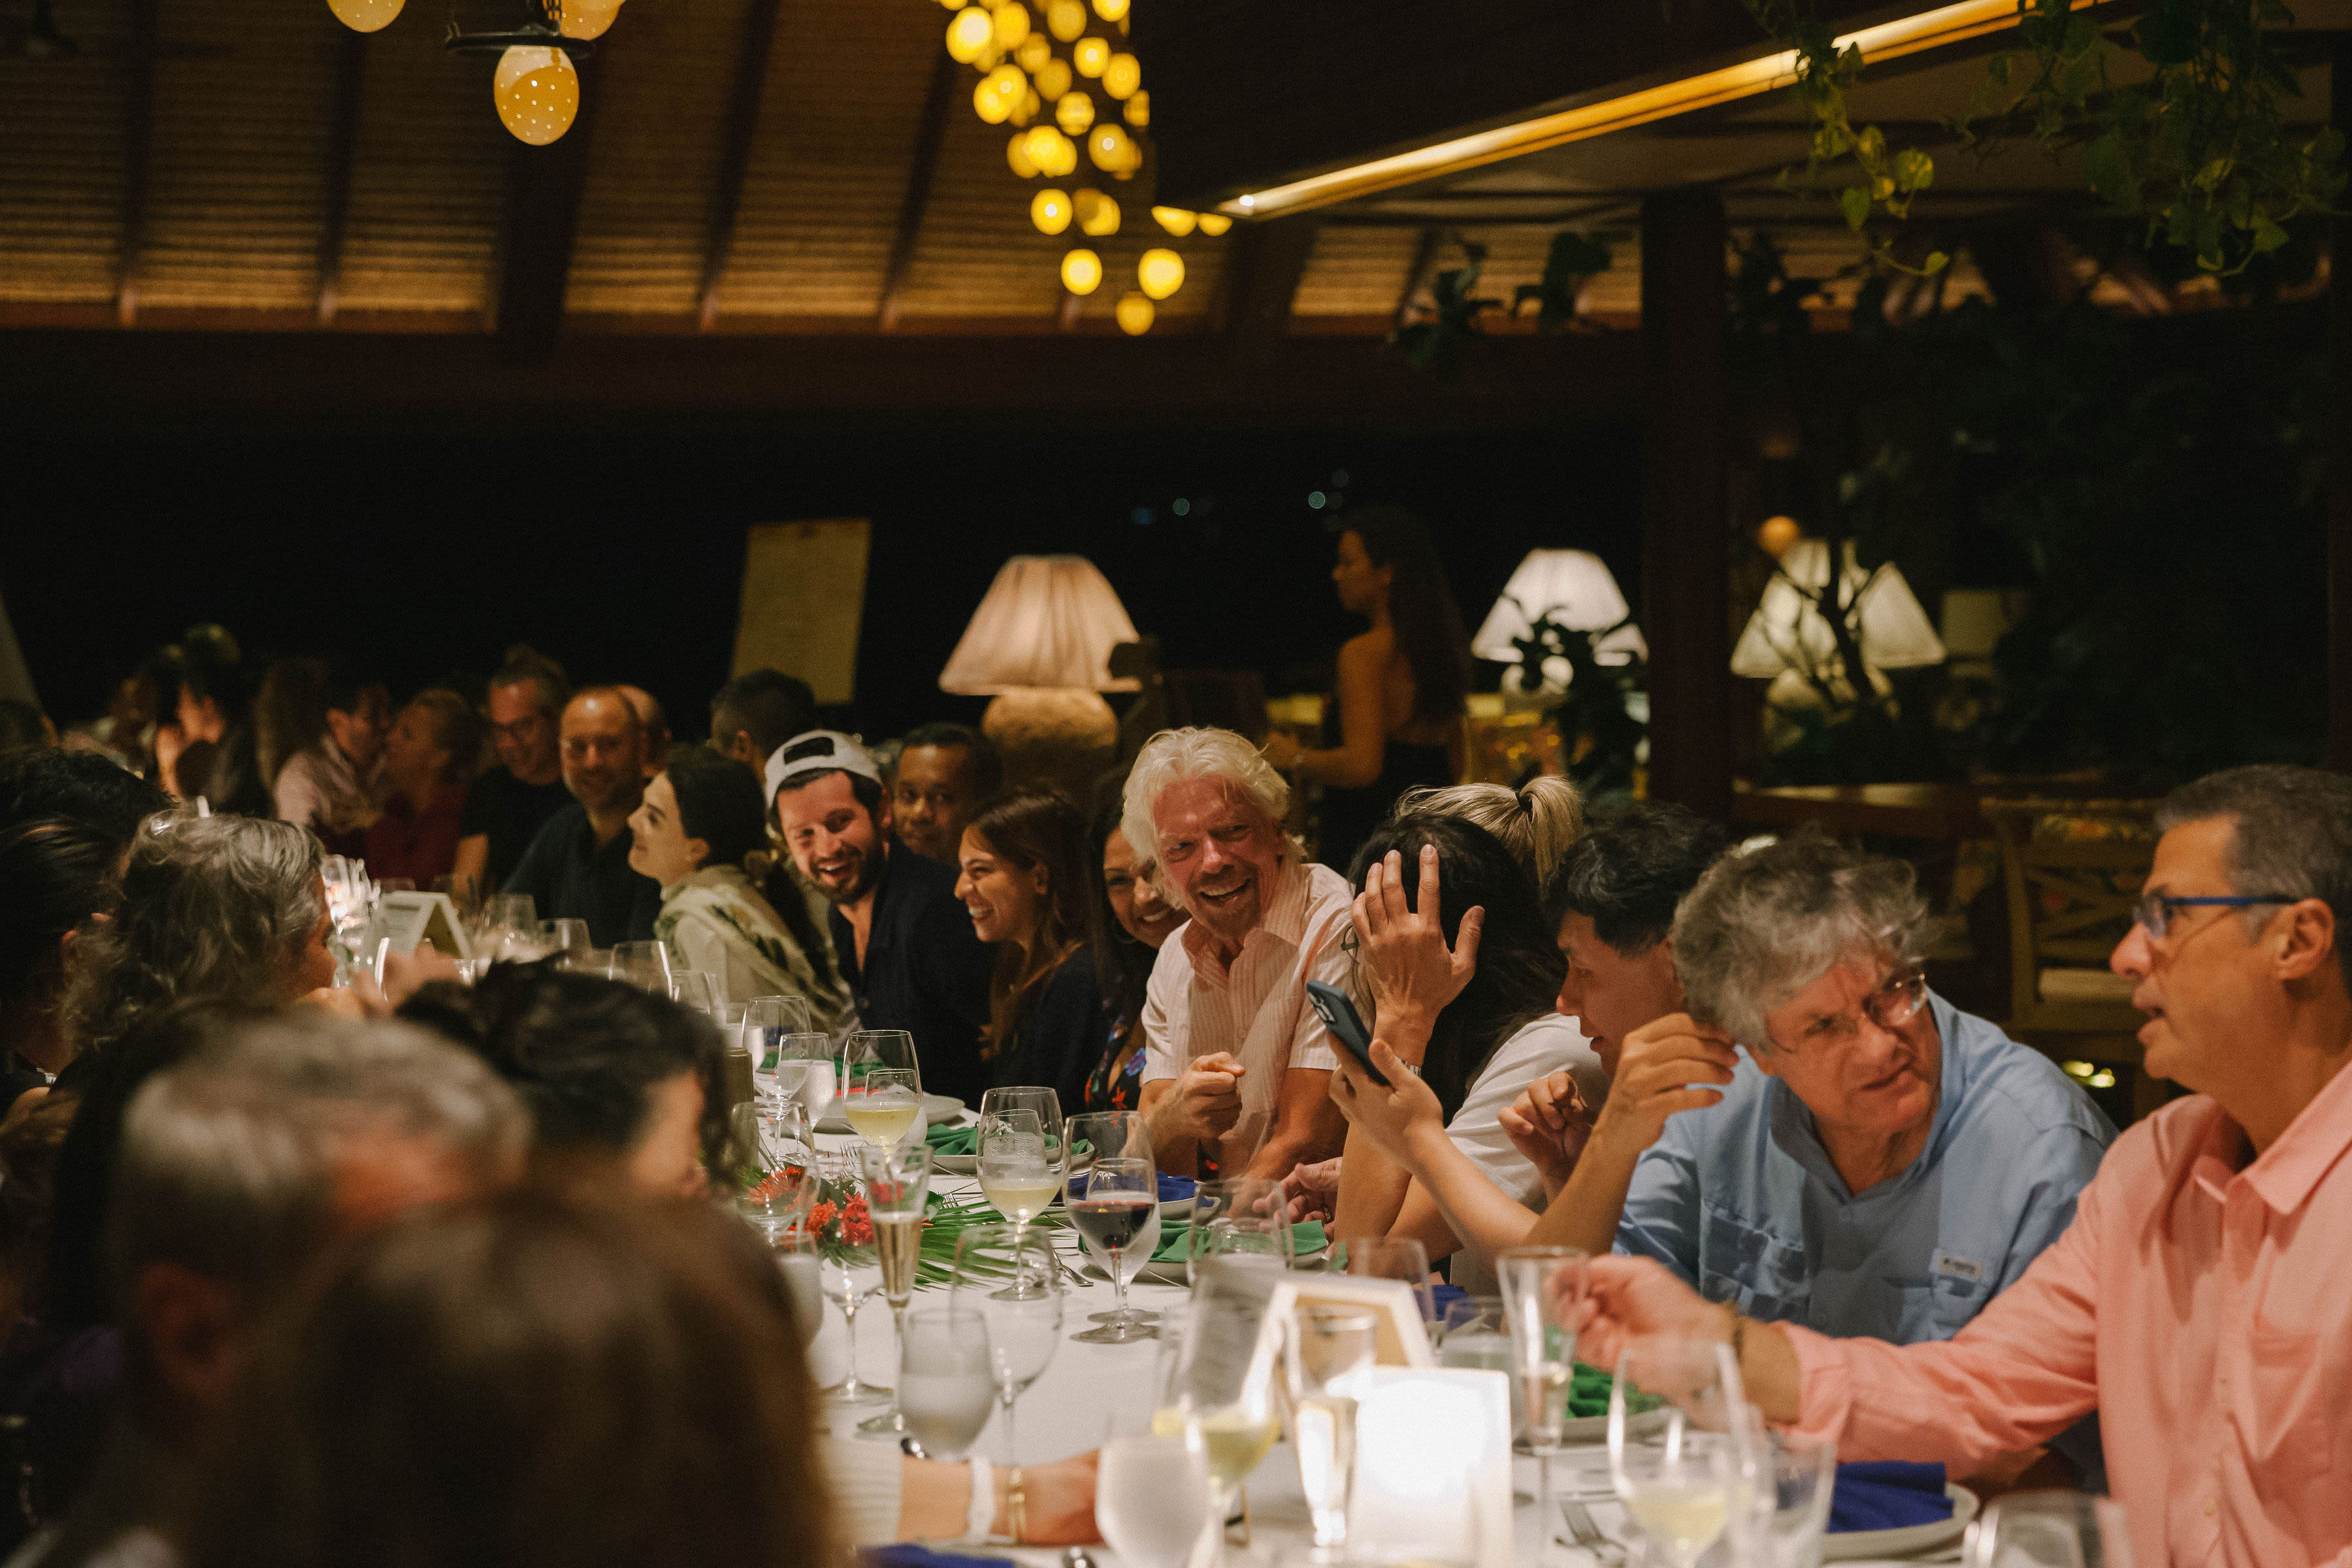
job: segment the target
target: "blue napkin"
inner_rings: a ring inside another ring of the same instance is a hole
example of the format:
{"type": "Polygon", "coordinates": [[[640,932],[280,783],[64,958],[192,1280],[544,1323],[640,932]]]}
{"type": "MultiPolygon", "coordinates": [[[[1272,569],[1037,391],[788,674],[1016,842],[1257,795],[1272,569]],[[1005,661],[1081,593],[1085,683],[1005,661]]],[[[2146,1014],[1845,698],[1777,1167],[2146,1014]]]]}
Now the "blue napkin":
{"type": "Polygon", "coordinates": [[[1446,1310],[1453,1302],[1467,1299],[1469,1292],[1465,1289],[1445,1283],[1437,1283],[1432,1289],[1433,1321],[1442,1323],[1444,1320],[1446,1310]]]}
{"type": "Polygon", "coordinates": [[[1161,1173],[1158,1177],[1158,1200],[1162,1203],[1179,1200],[1190,1200],[1195,1196],[1197,1184],[1194,1179],[1161,1173]]]}
{"type": "Polygon", "coordinates": [[[1953,1505],[1945,1491],[1946,1475],[1944,1465],[1886,1461],[1839,1464],[1827,1530],[1832,1533],[1889,1530],[1949,1520],[1953,1505]]]}
{"type": "Polygon", "coordinates": [[[1014,1568],[1011,1560],[1000,1557],[979,1557],[937,1552],[909,1542],[865,1549],[859,1555],[869,1568],[1014,1568]]]}

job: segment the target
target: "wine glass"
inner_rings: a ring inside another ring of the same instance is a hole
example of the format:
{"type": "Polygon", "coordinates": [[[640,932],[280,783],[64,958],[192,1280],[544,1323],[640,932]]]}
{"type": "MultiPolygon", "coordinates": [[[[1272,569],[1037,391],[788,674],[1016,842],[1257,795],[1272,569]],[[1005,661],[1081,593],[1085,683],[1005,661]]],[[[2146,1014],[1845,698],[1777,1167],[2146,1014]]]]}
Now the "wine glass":
{"type": "Polygon", "coordinates": [[[1211,1467],[1194,1434],[1159,1435],[1153,1434],[1114,1434],[1100,1449],[1095,1505],[1097,1524],[1122,1563],[1137,1568],[1181,1568],[1219,1516],[1213,1510],[1211,1467]]]}
{"type": "MultiPolygon", "coordinates": [[[[892,1309],[895,1331],[902,1353],[906,1340],[905,1314],[915,1284],[922,1229],[932,1173],[933,1152],[926,1143],[864,1147],[858,1151],[883,1294],[892,1309]]],[[[896,1401],[888,1411],[858,1425],[860,1436],[898,1436],[906,1429],[896,1401]]]]}
{"type": "MultiPolygon", "coordinates": [[[[824,1292],[843,1311],[847,1335],[847,1365],[843,1382],[821,1391],[836,1405],[865,1405],[886,1402],[892,1397],[892,1389],[862,1382],[856,1375],[855,1315],[861,1302],[882,1286],[879,1266],[870,1248],[839,1245],[821,1247],[821,1282],[824,1292]]],[[[834,1204],[836,1213],[859,1184],[861,1172],[853,1155],[841,1152],[820,1152],[816,1167],[824,1186],[823,1200],[834,1204]]]]}
{"type": "Polygon", "coordinates": [[[996,1391],[1004,1413],[1006,1464],[1011,1467],[1007,1500],[1017,1541],[1021,1533],[1020,1479],[1014,1405],[1017,1399],[1049,1366],[1058,1347],[1065,1300],[1049,1237],[1006,1224],[969,1226],[959,1235],[954,1258],[950,1306],[979,1311],[987,1321],[996,1391]],[[1010,1294],[997,1288],[1009,1281],[1022,1288],[1010,1294]]]}
{"type": "Polygon", "coordinates": [[[1678,1568],[1690,1568],[1732,1521],[1734,1502],[1759,1474],[1744,1430],[1747,1405],[1730,1347],[1712,1342],[1658,1334],[1628,1344],[1621,1354],[1611,1391],[1608,1450],[1612,1485],[1628,1513],[1678,1568]],[[1666,1411],[1667,1423],[1660,1441],[1634,1441],[1626,1426],[1634,1405],[1658,1401],[1666,1411]]]}
{"type": "Polygon", "coordinates": [[[1995,1500],[1969,1527],[1962,1549],[1962,1568],[2133,1568],[2135,1560],[2123,1509],[2114,1500],[2065,1491],[2032,1491],[2009,1494],[1995,1500]]]}
{"type": "Polygon", "coordinates": [[[1525,1429],[1538,1463],[1539,1518],[1548,1526],[1553,1516],[1550,1460],[1564,1445],[1566,1408],[1570,1391],[1578,1310],[1584,1294],[1584,1272],[1589,1255],[1576,1249],[1555,1247],[1526,1247],[1503,1250],[1496,1258],[1501,1295],[1509,1332],[1512,1379],[1522,1390],[1525,1429]]]}
{"type": "Polygon", "coordinates": [[[1164,1319],[1152,1431],[1162,1436],[1186,1436],[1198,1441],[1205,1457],[1212,1490],[1212,1515],[1222,1556],[1223,1524],[1234,1516],[1244,1484],[1280,1436],[1281,1426],[1274,1378],[1265,1369],[1255,1367],[1248,1352],[1260,1329],[1250,1305],[1235,1298],[1198,1294],[1182,1311],[1164,1319]]]}
{"type": "Polygon", "coordinates": [[[593,942],[587,921],[580,919],[561,918],[539,921],[536,929],[540,942],[554,955],[564,955],[592,948],[593,942]]]}
{"type": "Polygon", "coordinates": [[[915,1073],[902,1069],[876,1068],[868,1071],[859,1089],[846,1097],[845,1115],[852,1129],[870,1145],[889,1145],[900,1142],[921,1119],[921,1101],[915,1073]]]}
{"type": "Polygon", "coordinates": [[[675,1002],[707,1015],[712,1013],[719,1001],[716,978],[707,972],[677,968],[671,971],[667,993],[675,1002]]]}
{"type": "Polygon", "coordinates": [[[1747,1440],[1757,1462],[1758,1480],[1752,1514],[1744,1523],[1755,1549],[1748,1553],[1759,1568],[1808,1568],[1818,1562],[1833,1491],[1837,1459],[1835,1444],[1791,1432],[1770,1432],[1760,1411],[1751,1405],[1742,1412],[1747,1440]]]}
{"type": "Polygon", "coordinates": [[[660,994],[668,995],[672,964],[667,945],[659,942],[625,942],[614,944],[610,978],[660,994]]]}
{"type": "Polygon", "coordinates": [[[731,1149],[743,1183],[735,1201],[738,1211],[771,1241],[805,1217],[816,1202],[815,1183],[810,1179],[816,1154],[806,1123],[796,1107],[785,1106],[779,1111],[748,1102],[736,1106],[730,1113],[731,1149]]]}
{"type": "Polygon", "coordinates": [[[907,1432],[926,1458],[951,1462],[962,1460],[985,1426],[996,1403],[997,1388],[987,1320],[976,1310],[950,1305],[919,1309],[905,1314],[900,1335],[898,1407],[907,1432]]]}
{"type": "Polygon", "coordinates": [[[774,1075],[780,1094],[789,1097],[796,1094],[813,1128],[823,1121],[835,1097],[836,1068],[831,1037],[820,1033],[784,1034],[775,1044],[776,1058],[774,1075]]]}
{"type": "MultiPolygon", "coordinates": [[[[1083,1170],[1098,1153],[1149,1160],[1154,1158],[1148,1127],[1140,1112],[1133,1111],[1085,1112],[1066,1119],[1064,1174],[1083,1170]]],[[[1142,1324],[1155,1321],[1156,1315],[1129,1308],[1089,1313],[1090,1322],[1142,1324]]]]}
{"type": "Polygon", "coordinates": [[[479,913],[482,899],[482,880],[478,878],[445,872],[433,878],[431,890],[448,896],[460,923],[470,932],[474,928],[479,913]]]}
{"type": "Polygon", "coordinates": [[[877,1068],[888,1068],[915,1073],[919,1086],[919,1063],[911,1034],[906,1031],[886,1030],[863,1030],[851,1033],[843,1048],[842,1094],[845,1097],[857,1093],[868,1071],[877,1068]]]}
{"type": "Polygon", "coordinates": [[[1312,1522],[1314,1547],[1310,1561],[1334,1564],[1347,1559],[1348,1510],[1352,1490],[1356,1410],[1369,1388],[1376,1354],[1377,1318],[1370,1311],[1356,1308],[1310,1307],[1297,1310],[1291,1326],[1295,1353],[1283,1359],[1291,1405],[1292,1442],[1312,1522]]]}
{"type": "Polygon", "coordinates": [[[1073,1337],[1081,1342],[1118,1344],[1152,1336],[1150,1315],[1130,1311],[1127,1303],[1128,1281],[1155,1250],[1160,1233],[1156,1169],[1150,1160],[1120,1156],[1097,1157],[1087,1171],[1069,1173],[1065,1207],[1097,1263],[1113,1279],[1118,1318],[1073,1337]]]}
{"type": "Polygon", "coordinates": [[[1061,1178],[1055,1149],[1035,1111],[1025,1108],[982,1110],[976,1131],[977,1178],[983,1195],[1017,1228],[1025,1228],[1044,1213],[1061,1188],[1061,1178]]]}
{"type": "Polygon", "coordinates": [[[1186,1247],[1188,1265],[1210,1258],[1245,1257],[1286,1268],[1294,1262],[1294,1234],[1288,1219],[1288,1205],[1279,1183],[1265,1178],[1237,1177],[1200,1184],[1196,1188],[1186,1247]]]}
{"type": "Polygon", "coordinates": [[[781,1100],[795,1092],[805,1073],[805,1058],[795,1058],[803,1065],[791,1074],[783,1073],[782,1044],[788,1037],[805,1034],[812,1028],[806,1000],[793,995],[774,994],[754,997],[745,1004],[741,1025],[743,1043],[751,1058],[755,1086],[764,1098],[781,1100]]]}
{"type": "Polygon", "coordinates": [[[1390,1279],[1403,1281],[1412,1289],[1423,1322],[1433,1334],[1438,1326],[1426,1248],[1417,1238],[1359,1237],[1345,1243],[1345,1272],[1351,1277],[1390,1279]]]}
{"type": "MultiPolygon", "coordinates": [[[[1067,1145],[1063,1115],[1056,1090],[1049,1087],[1014,1085],[984,1089],[977,1113],[984,1130],[992,1112],[1023,1111],[1034,1114],[1043,1137],[1044,1181],[1049,1190],[1026,1217],[1007,1215],[1018,1223],[1031,1223],[1049,1204],[1054,1194],[1057,1192],[1066,1166],[1067,1145]]],[[[994,1194],[989,1194],[983,1135],[981,1142],[983,1155],[980,1168],[982,1191],[995,1203],[994,1194]]]]}

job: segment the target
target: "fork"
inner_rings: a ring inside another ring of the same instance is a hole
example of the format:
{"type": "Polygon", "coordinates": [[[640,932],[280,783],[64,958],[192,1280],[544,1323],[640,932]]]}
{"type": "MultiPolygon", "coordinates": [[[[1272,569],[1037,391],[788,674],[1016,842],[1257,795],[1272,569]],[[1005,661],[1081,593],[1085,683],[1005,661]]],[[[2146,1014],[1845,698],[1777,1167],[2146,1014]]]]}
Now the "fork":
{"type": "Polygon", "coordinates": [[[1608,1538],[1600,1529],[1584,1505],[1573,1500],[1562,1500],[1560,1506],[1564,1519],[1573,1539],[1571,1543],[1592,1553],[1603,1568],[1622,1568],[1627,1558],[1622,1546],[1608,1538]]]}

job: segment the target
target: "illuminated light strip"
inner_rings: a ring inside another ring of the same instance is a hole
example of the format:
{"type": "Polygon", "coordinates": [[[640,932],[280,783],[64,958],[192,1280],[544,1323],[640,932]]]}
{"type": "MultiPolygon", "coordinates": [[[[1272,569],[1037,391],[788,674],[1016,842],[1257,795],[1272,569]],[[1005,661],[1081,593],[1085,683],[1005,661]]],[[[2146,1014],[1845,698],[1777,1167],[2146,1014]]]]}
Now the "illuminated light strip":
{"type": "MultiPolygon", "coordinates": [[[[1636,126],[1795,84],[1797,56],[1791,49],[1608,100],[1309,177],[1221,203],[1218,210],[1244,218],[1304,210],[1636,126]]],[[[1859,45],[1866,64],[1961,42],[2013,26],[2019,19],[2019,0],[1964,0],[1837,37],[1836,48],[1859,45]]],[[[2072,0],[2072,9],[2083,9],[2098,0],[2072,0]]]]}

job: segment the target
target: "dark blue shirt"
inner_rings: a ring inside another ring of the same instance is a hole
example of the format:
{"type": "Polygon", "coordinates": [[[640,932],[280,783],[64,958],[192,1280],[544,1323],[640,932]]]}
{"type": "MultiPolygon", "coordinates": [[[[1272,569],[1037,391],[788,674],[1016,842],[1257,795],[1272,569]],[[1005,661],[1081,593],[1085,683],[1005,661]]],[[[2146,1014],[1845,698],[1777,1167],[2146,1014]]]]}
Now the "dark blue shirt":
{"type": "Polygon", "coordinates": [[[954,894],[955,872],[896,844],[889,846],[875,892],[866,952],[861,965],[852,928],[837,907],[828,913],[834,946],[863,1029],[908,1031],[913,1037],[925,1091],[958,1098],[975,1110],[991,1077],[981,1053],[982,1030],[986,1024],[993,949],[977,940],[969,912],[954,894]]]}
{"type": "Polygon", "coordinates": [[[634,835],[625,827],[608,843],[598,847],[584,807],[575,802],[547,819],[499,892],[532,896],[539,919],[580,919],[587,921],[594,946],[606,949],[623,942],[653,940],[655,918],[660,910],[660,886],[628,866],[634,835]]]}

